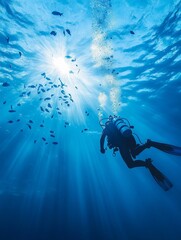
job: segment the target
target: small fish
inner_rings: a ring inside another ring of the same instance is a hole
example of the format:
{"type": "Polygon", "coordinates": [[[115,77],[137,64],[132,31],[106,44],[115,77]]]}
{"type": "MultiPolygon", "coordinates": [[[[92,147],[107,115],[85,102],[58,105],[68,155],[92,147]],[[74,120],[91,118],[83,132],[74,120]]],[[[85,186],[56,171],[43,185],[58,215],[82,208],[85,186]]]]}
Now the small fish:
{"type": "Polygon", "coordinates": [[[130,33],[131,34],[135,34],[135,32],[131,30],[130,33]]]}
{"type": "Polygon", "coordinates": [[[17,106],[21,106],[20,102],[19,104],[18,102],[17,106]]]}
{"type": "Polygon", "coordinates": [[[45,141],[46,141],[46,138],[42,137],[42,140],[45,141]]]}
{"type": "Polygon", "coordinates": [[[30,124],[26,124],[29,128],[30,130],[32,128],[30,124]]]}
{"type": "Polygon", "coordinates": [[[49,136],[54,137],[56,137],[52,134],[49,136]]]}
{"type": "Polygon", "coordinates": [[[6,38],[7,43],[9,43],[9,37],[6,38]]]}
{"type": "Polygon", "coordinates": [[[45,111],[49,113],[49,111],[46,107],[45,110],[45,111]]]}
{"type": "Polygon", "coordinates": [[[31,88],[36,88],[36,86],[34,85],[31,85],[27,87],[31,88]]]}
{"type": "Polygon", "coordinates": [[[71,70],[68,72],[71,74],[75,73],[71,70]]]}
{"type": "Polygon", "coordinates": [[[45,77],[46,75],[45,71],[44,73],[40,74],[45,77]]]}
{"type": "Polygon", "coordinates": [[[59,143],[57,142],[52,142],[52,144],[57,145],[59,143]]]}
{"type": "Polygon", "coordinates": [[[52,98],[48,97],[43,100],[45,101],[50,100],[52,98]]]}
{"type": "Polygon", "coordinates": [[[34,145],[37,141],[38,140],[34,140],[34,145]]]}
{"type": "Polygon", "coordinates": [[[41,123],[40,127],[44,127],[43,123],[42,125],[41,123]]]}
{"type": "Polygon", "coordinates": [[[59,87],[55,84],[54,83],[53,87],[57,88],[59,87]]]}
{"type": "Polygon", "coordinates": [[[75,59],[70,60],[73,62],[77,61],[76,60],[76,57],[75,59]]]}
{"type": "Polygon", "coordinates": [[[54,31],[51,31],[50,35],[51,33],[51,35],[56,36],[58,34],[54,31]]]}
{"type": "Polygon", "coordinates": [[[42,92],[46,92],[45,91],[42,87],[41,90],[42,92]]]}
{"type": "Polygon", "coordinates": [[[31,120],[29,120],[29,123],[33,123],[33,121],[31,120]]]}
{"type": "Polygon", "coordinates": [[[53,118],[55,116],[53,115],[50,117],[53,118]]]}
{"type": "Polygon", "coordinates": [[[57,11],[53,11],[52,14],[58,16],[62,16],[64,14],[57,11]]]}
{"type": "Polygon", "coordinates": [[[108,57],[103,58],[106,60],[110,60],[110,58],[108,57]]]}
{"type": "Polygon", "coordinates": [[[88,131],[88,129],[86,128],[81,131],[83,134],[84,131],[88,131]]]}
{"type": "Polygon", "coordinates": [[[41,111],[44,112],[44,111],[43,107],[40,106],[41,111]]]}
{"type": "Polygon", "coordinates": [[[10,112],[11,113],[17,112],[16,111],[12,109],[8,111],[10,112]]]}
{"type": "Polygon", "coordinates": [[[46,80],[50,81],[51,79],[47,77],[46,76],[46,80]]]}
{"type": "Polygon", "coordinates": [[[62,113],[60,112],[57,113],[60,115],[62,115],[62,113]]]}
{"type": "Polygon", "coordinates": [[[19,50],[19,54],[21,58],[22,54],[19,50]]]}
{"type": "Polygon", "coordinates": [[[21,119],[17,119],[17,122],[21,121],[19,120],[21,119]]]}
{"type": "Polygon", "coordinates": [[[65,87],[63,86],[67,87],[67,85],[65,85],[59,78],[59,80],[61,84],[61,88],[65,87]]]}
{"type": "Polygon", "coordinates": [[[63,29],[63,34],[65,37],[65,31],[63,29]]]}
{"type": "Polygon", "coordinates": [[[71,56],[67,55],[64,57],[68,59],[73,58],[71,56]]]}
{"type": "Polygon", "coordinates": [[[13,121],[11,120],[9,120],[8,123],[13,123],[13,121]]]}
{"type": "Polygon", "coordinates": [[[7,87],[11,85],[10,84],[6,82],[5,81],[2,85],[3,87],[7,87]]]}
{"type": "Polygon", "coordinates": [[[31,92],[31,91],[27,93],[27,96],[30,96],[31,92]]]}
{"type": "Polygon", "coordinates": [[[69,125],[69,122],[65,122],[65,125],[69,125]]]}
{"type": "Polygon", "coordinates": [[[3,104],[6,104],[6,101],[4,101],[3,104]]]}
{"type": "Polygon", "coordinates": [[[71,33],[69,29],[66,29],[66,31],[71,37],[71,33]]]}
{"type": "Polygon", "coordinates": [[[48,107],[51,108],[52,108],[51,104],[49,103],[48,102],[48,107]]]}
{"type": "Polygon", "coordinates": [[[54,133],[54,131],[52,130],[50,130],[50,133],[54,133]]]}

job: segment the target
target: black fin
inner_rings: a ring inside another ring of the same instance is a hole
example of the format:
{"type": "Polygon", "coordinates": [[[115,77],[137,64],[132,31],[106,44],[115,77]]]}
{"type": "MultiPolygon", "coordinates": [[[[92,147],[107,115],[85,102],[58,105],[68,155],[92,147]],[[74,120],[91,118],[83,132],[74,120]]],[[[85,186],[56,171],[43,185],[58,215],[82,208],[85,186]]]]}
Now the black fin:
{"type": "Polygon", "coordinates": [[[178,147],[173,145],[162,143],[157,142],[153,141],[150,140],[150,144],[151,146],[156,148],[169,154],[180,156],[181,156],[181,147],[178,147]]]}
{"type": "Polygon", "coordinates": [[[167,191],[171,188],[172,188],[173,185],[167,177],[162,173],[154,166],[152,165],[154,164],[150,164],[148,168],[150,172],[155,180],[160,186],[163,190],[167,191]]]}

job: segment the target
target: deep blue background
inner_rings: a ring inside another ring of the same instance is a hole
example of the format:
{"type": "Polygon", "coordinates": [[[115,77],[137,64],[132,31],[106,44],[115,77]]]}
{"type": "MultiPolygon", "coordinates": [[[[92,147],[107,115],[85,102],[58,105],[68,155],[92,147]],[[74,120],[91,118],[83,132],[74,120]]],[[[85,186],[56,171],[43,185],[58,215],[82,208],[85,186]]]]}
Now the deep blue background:
{"type": "Polygon", "coordinates": [[[151,157],[155,166],[163,172],[173,183],[173,188],[165,193],[156,183],[146,168],[128,169],[118,153],[115,158],[109,150],[103,156],[99,150],[99,142],[101,131],[99,120],[113,113],[128,118],[143,142],[148,138],[155,140],[180,146],[181,134],[180,125],[181,119],[180,42],[181,27],[180,1],[172,0],[149,0],[145,1],[121,0],[97,0],[45,1],[41,0],[25,1],[0,0],[1,29],[0,34],[0,229],[0,240],[7,240],[91,239],[160,240],[181,240],[181,187],[180,178],[181,166],[180,157],[172,156],[154,149],[147,150],[140,155],[140,159],[151,157]],[[53,11],[62,12],[63,16],[51,14],[53,11]],[[50,136],[52,130],[55,137],[50,136]],[[55,36],[50,33],[56,31],[55,36]],[[62,86],[59,77],[65,86],[62,86]],[[17,112],[8,112],[13,109],[17,112]]]}

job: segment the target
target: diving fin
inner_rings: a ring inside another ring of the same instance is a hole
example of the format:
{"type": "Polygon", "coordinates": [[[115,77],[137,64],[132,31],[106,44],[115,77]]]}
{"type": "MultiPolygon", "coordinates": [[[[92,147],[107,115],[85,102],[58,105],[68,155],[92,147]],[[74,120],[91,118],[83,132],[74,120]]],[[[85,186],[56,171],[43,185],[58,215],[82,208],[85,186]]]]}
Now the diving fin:
{"type": "Polygon", "coordinates": [[[167,191],[171,188],[172,188],[173,185],[167,177],[162,173],[151,163],[150,163],[148,167],[147,165],[147,167],[155,180],[160,186],[163,190],[167,191]]]}
{"type": "Polygon", "coordinates": [[[152,147],[154,147],[169,154],[180,156],[181,156],[181,147],[178,147],[173,145],[162,143],[156,142],[151,140],[147,140],[149,141],[149,145],[152,147]]]}

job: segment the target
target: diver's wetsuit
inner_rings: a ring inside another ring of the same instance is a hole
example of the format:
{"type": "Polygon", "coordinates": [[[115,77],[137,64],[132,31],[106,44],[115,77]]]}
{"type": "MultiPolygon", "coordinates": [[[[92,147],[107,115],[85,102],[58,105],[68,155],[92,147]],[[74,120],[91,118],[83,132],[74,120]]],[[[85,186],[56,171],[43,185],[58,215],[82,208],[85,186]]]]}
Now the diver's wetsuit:
{"type": "Polygon", "coordinates": [[[103,153],[105,152],[104,147],[104,142],[107,135],[108,145],[109,148],[118,147],[119,149],[119,151],[124,161],[128,167],[129,168],[139,167],[143,166],[145,167],[147,166],[145,161],[141,160],[133,160],[132,155],[134,158],[145,149],[147,148],[147,145],[146,144],[140,145],[136,144],[135,138],[134,138],[132,134],[130,137],[126,137],[122,136],[114,125],[112,121],[108,121],[106,124],[105,128],[102,133],[101,139],[100,140],[100,144],[101,152],[103,153]]]}
{"type": "Polygon", "coordinates": [[[105,153],[104,144],[104,142],[107,135],[108,145],[109,148],[113,148],[117,147],[119,150],[122,157],[128,168],[141,167],[147,167],[156,182],[166,191],[168,191],[173,185],[167,177],[162,173],[152,164],[152,160],[149,158],[144,161],[142,160],[133,160],[137,155],[147,148],[154,147],[165,152],[176,155],[181,156],[181,147],[177,147],[172,145],[162,143],[154,142],[148,139],[146,143],[141,145],[137,144],[136,143],[135,139],[132,134],[130,136],[126,137],[122,135],[116,127],[111,119],[110,120],[106,122],[100,141],[100,149],[101,153],[105,153]]]}

